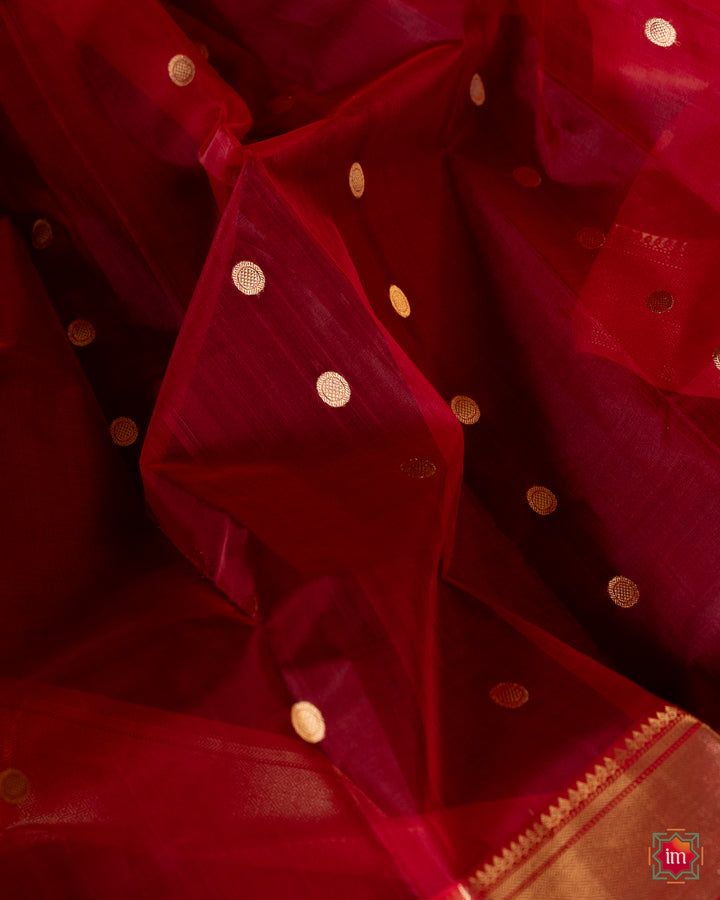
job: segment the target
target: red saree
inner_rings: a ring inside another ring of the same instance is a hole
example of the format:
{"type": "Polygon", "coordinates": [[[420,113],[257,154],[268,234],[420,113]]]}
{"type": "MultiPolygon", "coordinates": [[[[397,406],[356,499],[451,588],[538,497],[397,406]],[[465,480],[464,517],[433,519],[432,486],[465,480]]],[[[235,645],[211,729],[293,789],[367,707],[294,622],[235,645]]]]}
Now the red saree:
{"type": "Polygon", "coordinates": [[[720,317],[714,298],[720,195],[715,176],[720,18],[707,0],[638,7],[616,0],[503,0],[465,5],[421,0],[160,3],[149,0],[9,0],[0,7],[0,101],[4,159],[0,328],[4,575],[0,607],[0,801],[3,898],[423,898],[650,898],[679,883],[687,899],[719,897],[720,659],[720,569],[711,500],[719,481],[720,317]]]}

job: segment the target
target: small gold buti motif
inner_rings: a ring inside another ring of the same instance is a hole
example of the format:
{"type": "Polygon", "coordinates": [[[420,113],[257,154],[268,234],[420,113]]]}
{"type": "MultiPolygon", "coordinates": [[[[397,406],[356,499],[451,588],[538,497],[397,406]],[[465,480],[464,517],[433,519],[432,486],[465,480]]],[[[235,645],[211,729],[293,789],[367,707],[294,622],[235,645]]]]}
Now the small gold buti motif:
{"type": "Polygon", "coordinates": [[[486,98],[486,94],[484,84],[479,74],[475,73],[471,79],[469,91],[471,100],[474,105],[479,106],[484,105],[486,98]]]}
{"type": "Polygon", "coordinates": [[[81,347],[87,346],[94,341],[96,334],[94,326],[86,320],[82,319],[75,319],[67,326],[67,334],[70,341],[74,346],[81,347]]]}
{"type": "Polygon", "coordinates": [[[670,293],[664,290],[657,290],[649,294],[646,299],[646,304],[649,310],[656,313],[662,313],[671,309],[674,303],[674,298],[670,293]]]}
{"type": "Polygon", "coordinates": [[[41,250],[46,248],[51,244],[53,237],[53,230],[49,221],[42,218],[37,220],[33,224],[31,234],[31,241],[34,248],[41,250]]]}
{"type": "Polygon", "coordinates": [[[478,404],[470,397],[463,395],[457,395],[452,398],[450,402],[451,410],[462,424],[469,425],[475,424],[479,419],[481,414],[478,404]]]}
{"type": "Polygon", "coordinates": [[[426,458],[410,458],[401,464],[401,471],[408,477],[416,479],[422,479],[430,477],[434,475],[436,471],[436,466],[432,461],[426,458]]]}
{"type": "Polygon", "coordinates": [[[555,494],[548,488],[541,486],[535,485],[526,492],[527,501],[531,509],[537,514],[543,516],[551,515],[557,508],[558,502],[555,494]]]}
{"type": "Polygon", "coordinates": [[[262,292],[265,286],[265,277],[261,268],[253,262],[247,261],[241,261],[234,266],[232,272],[232,279],[237,289],[241,292],[247,295],[256,295],[262,292]]]}
{"type": "Polygon", "coordinates": [[[195,66],[192,60],[184,54],[178,54],[171,58],[168,64],[168,71],[171,81],[178,86],[185,86],[191,83],[195,75],[195,66]]]}
{"type": "Polygon", "coordinates": [[[318,743],[324,739],[326,734],[325,722],[321,712],[316,706],[308,701],[298,701],[291,707],[291,723],[298,736],[309,743],[318,743]]]}
{"type": "Polygon", "coordinates": [[[139,435],[138,427],[134,421],[127,417],[118,417],[111,422],[110,429],[111,438],[115,444],[122,447],[126,447],[132,445],[137,439],[139,435]]]}
{"type": "Polygon", "coordinates": [[[497,705],[509,709],[515,709],[520,707],[529,701],[529,692],[523,685],[515,683],[506,682],[497,684],[489,692],[490,699],[497,705]]]}
{"type": "Polygon", "coordinates": [[[349,402],[351,394],[351,390],[348,382],[343,376],[336,372],[328,371],[320,375],[317,380],[316,385],[317,392],[321,400],[328,405],[332,407],[341,407],[345,405],[349,402]]]}
{"type": "Polygon", "coordinates": [[[352,195],[356,198],[362,197],[365,187],[365,182],[364,173],[362,167],[359,162],[354,162],[349,170],[348,176],[349,184],[352,195]]]}
{"type": "Polygon", "coordinates": [[[673,25],[665,19],[656,17],[647,20],[644,27],[645,36],[649,41],[658,46],[663,47],[670,47],[677,41],[677,32],[673,25]]]}
{"type": "Polygon", "coordinates": [[[600,248],[605,243],[605,234],[601,229],[589,226],[581,228],[577,233],[576,239],[580,245],[586,249],[593,250],[600,248]]]}
{"type": "Polygon", "coordinates": [[[10,768],[0,773],[0,796],[4,802],[14,805],[23,801],[29,795],[29,781],[26,775],[19,770],[10,768]]]}
{"type": "Polygon", "coordinates": [[[388,293],[393,308],[397,314],[404,318],[409,317],[411,310],[410,304],[406,295],[398,286],[394,284],[390,286],[388,293]]]}
{"type": "Polygon", "coordinates": [[[639,599],[639,587],[630,579],[623,576],[615,576],[609,582],[607,588],[608,593],[613,602],[618,606],[622,608],[629,608],[635,605],[639,599]]]}

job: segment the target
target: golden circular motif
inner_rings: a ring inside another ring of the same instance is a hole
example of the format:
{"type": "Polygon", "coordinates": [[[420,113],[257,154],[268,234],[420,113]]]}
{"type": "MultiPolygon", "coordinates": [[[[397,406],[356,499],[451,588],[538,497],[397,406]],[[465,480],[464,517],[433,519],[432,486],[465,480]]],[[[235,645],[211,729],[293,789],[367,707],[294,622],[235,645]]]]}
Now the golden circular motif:
{"type": "Polygon", "coordinates": [[[535,485],[529,489],[526,493],[527,502],[532,510],[539,515],[544,516],[549,515],[557,509],[558,504],[556,496],[550,489],[542,486],[535,485]]]}
{"type": "Polygon", "coordinates": [[[185,86],[191,83],[195,75],[195,66],[192,60],[184,54],[179,54],[172,57],[168,64],[168,71],[171,81],[178,86],[185,86]]]}
{"type": "Polygon", "coordinates": [[[249,261],[241,261],[234,266],[232,272],[232,279],[237,289],[241,292],[247,295],[256,295],[262,292],[265,286],[265,277],[261,268],[254,263],[249,261]]]}
{"type": "Polygon", "coordinates": [[[661,18],[651,18],[645,22],[644,30],[646,38],[655,45],[663,47],[670,47],[676,42],[677,34],[675,29],[670,22],[661,18]]]}
{"type": "Polygon", "coordinates": [[[479,74],[475,73],[472,77],[469,90],[471,100],[474,105],[479,106],[483,105],[486,99],[486,94],[484,84],[479,74]]]}
{"type": "Polygon", "coordinates": [[[404,474],[410,478],[421,479],[427,478],[433,476],[436,471],[436,466],[432,461],[426,458],[410,458],[401,464],[401,469],[404,474]]]}
{"type": "Polygon", "coordinates": [[[345,405],[350,401],[351,391],[349,384],[345,378],[337,372],[327,371],[320,375],[317,380],[316,385],[317,392],[323,402],[332,407],[341,407],[345,405]]]}
{"type": "Polygon", "coordinates": [[[67,334],[70,341],[74,346],[83,347],[88,345],[93,342],[96,336],[96,332],[94,326],[86,320],[82,319],[76,319],[69,324],[67,328],[67,334]]]}
{"type": "Polygon", "coordinates": [[[720,371],[720,347],[714,351],[712,357],[715,365],[720,371]]]}
{"type": "Polygon", "coordinates": [[[649,310],[656,313],[662,313],[671,309],[674,303],[674,298],[669,292],[662,290],[658,290],[649,294],[646,299],[646,304],[649,310]]]}
{"type": "Polygon", "coordinates": [[[307,701],[298,701],[291,707],[291,722],[295,731],[304,741],[315,744],[323,740],[326,734],[326,726],[321,712],[315,705],[307,701]]]}
{"type": "Polygon", "coordinates": [[[508,682],[496,684],[489,692],[490,699],[497,705],[509,709],[515,709],[520,707],[529,701],[529,692],[523,685],[508,682]]]}
{"type": "Polygon", "coordinates": [[[137,439],[139,435],[138,427],[134,421],[127,417],[118,417],[111,422],[110,427],[111,438],[115,444],[122,447],[126,447],[132,445],[137,439]]]}
{"type": "Polygon", "coordinates": [[[5,803],[12,804],[17,804],[23,801],[29,795],[29,781],[26,775],[19,770],[10,768],[3,771],[0,775],[0,796],[5,803]]]}
{"type": "Polygon", "coordinates": [[[462,424],[469,425],[475,424],[479,420],[481,413],[478,404],[470,397],[463,395],[457,395],[452,398],[450,402],[451,410],[462,424]]]}
{"type": "Polygon", "coordinates": [[[584,248],[592,250],[600,248],[605,243],[605,234],[601,229],[594,227],[583,227],[577,232],[576,239],[584,248]]]}
{"type": "Polygon", "coordinates": [[[524,187],[533,188],[539,186],[541,183],[542,179],[539,173],[532,167],[521,166],[514,169],[513,176],[517,183],[524,187]]]}
{"type": "Polygon", "coordinates": [[[405,318],[409,317],[411,310],[410,304],[407,297],[404,293],[398,286],[394,284],[390,286],[388,294],[392,305],[396,313],[402,317],[405,318]]]}
{"type": "Polygon", "coordinates": [[[45,249],[51,244],[53,237],[53,230],[50,222],[42,218],[35,221],[32,226],[31,237],[32,246],[36,249],[45,249]]]}
{"type": "Polygon", "coordinates": [[[363,196],[365,185],[364,173],[362,167],[358,162],[354,162],[349,169],[348,179],[351,192],[355,198],[359,198],[363,196]]]}
{"type": "Polygon", "coordinates": [[[615,576],[609,582],[607,588],[608,593],[613,602],[618,606],[622,608],[629,608],[635,605],[639,599],[639,587],[630,579],[623,576],[615,576]]]}

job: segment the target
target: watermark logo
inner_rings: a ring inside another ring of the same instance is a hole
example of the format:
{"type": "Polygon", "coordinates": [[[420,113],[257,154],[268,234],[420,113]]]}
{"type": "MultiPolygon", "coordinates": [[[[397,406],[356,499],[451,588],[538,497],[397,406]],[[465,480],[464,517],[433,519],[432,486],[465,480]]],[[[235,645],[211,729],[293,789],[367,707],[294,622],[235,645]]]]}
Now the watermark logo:
{"type": "Polygon", "coordinates": [[[704,863],[704,848],[700,846],[698,833],[692,833],[683,828],[673,828],[652,835],[652,846],[648,848],[648,862],[652,867],[652,879],[680,883],[699,879],[700,868],[704,863]]]}

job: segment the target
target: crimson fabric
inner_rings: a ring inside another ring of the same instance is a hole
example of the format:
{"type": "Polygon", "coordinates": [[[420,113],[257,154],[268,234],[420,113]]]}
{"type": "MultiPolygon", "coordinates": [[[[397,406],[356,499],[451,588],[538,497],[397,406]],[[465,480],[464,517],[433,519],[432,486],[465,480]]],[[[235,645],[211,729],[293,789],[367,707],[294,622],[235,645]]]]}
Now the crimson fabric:
{"type": "Polygon", "coordinates": [[[710,2],[581,0],[310,2],[7,0],[0,8],[3,163],[0,332],[3,516],[0,627],[2,769],[23,772],[28,795],[0,803],[3,898],[451,898],[479,865],[503,849],[632,728],[673,702],[716,727],[720,721],[720,560],[711,499],[718,491],[720,313],[714,298],[720,229],[716,167],[720,18],[710,2]],[[313,747],[292,730],[291,709],[298,700],[316,705],[327,735],[313,747]],[[331,407],[317,393],[318,378],[328,371],[346,379],[350,401],[331,407]],[[265,285],[257,294],[237,290],[232,271],[241,261],[260,267],[265,285]],[[612,603],[607,584],[618,575],[638,585],[639,601],[629,609],[612,603]],[[670,20],[679,40],[665,48],[647,39],[644,25],[654,15],[670,20]],[[552,490],[558,509],[541,517],[525,499],[535,484],[552,490]],[[125,447],[112,442],[110,424],[120,416],[134,420],[140,437],[125,447]],[[460,395],[478,403],[479,421],[459,422],[450,401],[460,395]],[[93,324],[94,341],[74,347],[66,331],[78,318],[93,324]],[[195,77],[179,85],[167,66],[179,54],[192,62],[195,77]],[[400,316],[388,298],[391,284],[403,289],[411,314],[400,316]],[[362,165],[364,191],[355,197],[347,178],[353,162],[362,165]],[[53,229],[49,245],[32,238],[38,218],[53,229]],[[503,702],[505,684],[522,686],[524,702],[503,702]],[[671,296],[660,312],[646,299],[659,290],[671,296]]]}

